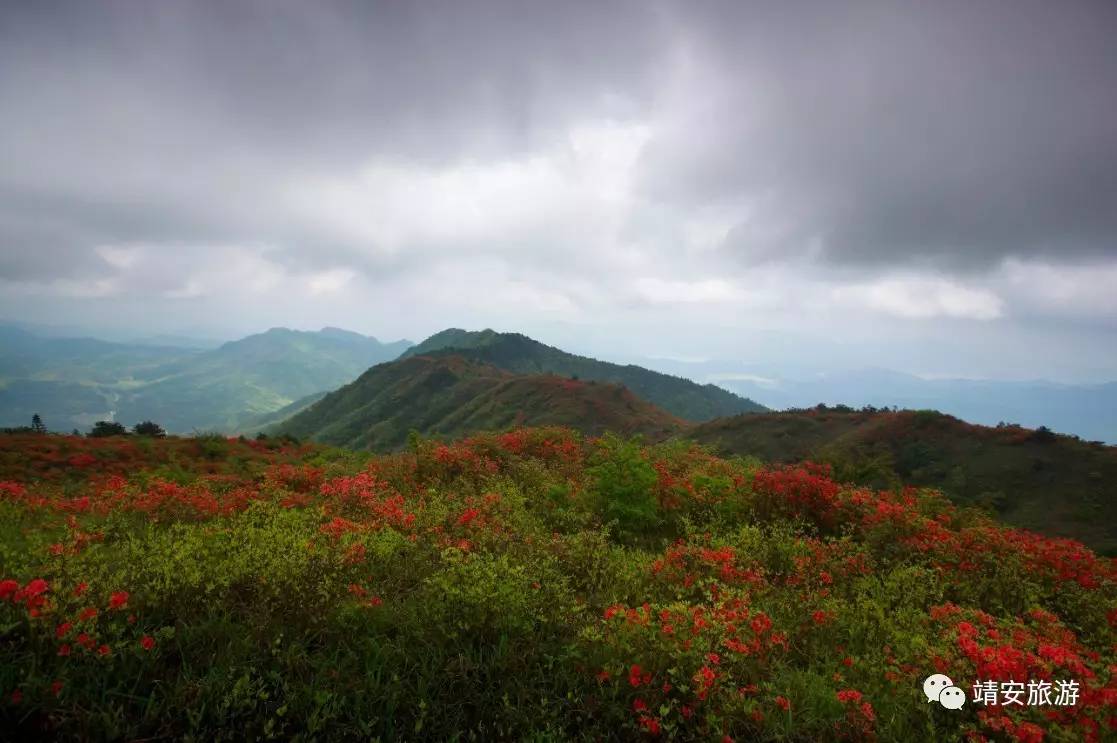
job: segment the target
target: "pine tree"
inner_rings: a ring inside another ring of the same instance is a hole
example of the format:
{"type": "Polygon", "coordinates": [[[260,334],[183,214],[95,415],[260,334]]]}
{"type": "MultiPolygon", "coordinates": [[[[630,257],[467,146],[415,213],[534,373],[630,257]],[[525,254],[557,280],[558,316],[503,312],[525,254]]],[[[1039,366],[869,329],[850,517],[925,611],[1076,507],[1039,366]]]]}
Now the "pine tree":
{"type": "Polygon", "coordinates": [[[48,432],[39,414],[35,413],[32,418],[31,427],[32,432],[38,434],[44,434],[48,432]]]}

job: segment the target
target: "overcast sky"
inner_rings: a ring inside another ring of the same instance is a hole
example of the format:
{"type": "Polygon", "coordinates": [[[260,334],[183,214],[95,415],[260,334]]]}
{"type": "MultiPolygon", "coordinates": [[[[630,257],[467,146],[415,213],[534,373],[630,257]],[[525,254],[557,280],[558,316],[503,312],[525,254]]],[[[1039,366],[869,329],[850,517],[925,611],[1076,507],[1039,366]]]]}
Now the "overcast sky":
{"type": "Polygon", "coordinates": [[[332,324],[389,339],[424,337],[447,326],[519,330],[554,344],[604,357],[719,358],[750,363],[881,366],[925,374],[1080,380],[1117,379],[1117,1],[977,0],[918,2],[554,2],[117,1],[36,2],[0,5],[0,318],[131,331],[233,337],[279,325],[310,329],[332,324]]]}

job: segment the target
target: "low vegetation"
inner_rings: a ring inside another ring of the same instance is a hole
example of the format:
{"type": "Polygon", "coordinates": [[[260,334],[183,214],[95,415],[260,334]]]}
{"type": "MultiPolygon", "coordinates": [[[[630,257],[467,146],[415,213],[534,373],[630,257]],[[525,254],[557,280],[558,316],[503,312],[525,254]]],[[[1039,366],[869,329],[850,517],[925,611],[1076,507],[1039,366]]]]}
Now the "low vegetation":
{"type": "Polygon", "coordinates": [[[502,333],[491,330],[469,331],[452,328],[440,332],[407,350],[401,357],[449,354],[463,356],[513,373],[529,375],[550,374],[624,386],[639,397],[679,418],[690,421],[706,421],[717,417],[766,411],[764,406],[712,384],[699,384],[687,379],[654,371],[634,365],[622,365],[570,353],[542,343],[519,333],[502,333]]]}
{"type": "Polygon", "coordinates": [[[502,430],[519,426],[564,425],[595,435],[609,431],[663,438],[682,429],[684,422],[640,398],[621,386],[547,374],[513,374],[492,365],[453,354],[432,356],[414,356],[371,368],[353,382],[333,392],[276,426],[274,430],[333,445],[381,451],[403,447],[412,429],[425,435],[455,438],[485,430],[502,430]]]}
{"type": "Polygon", "coordinates": [[[1111,740],[1117,715],[1117,569],[1079,544],[1006,528],[925,488],[874,489],[840,484],[826,465],[765,465],[755,459],[719,458],[694,443],[646,444],[609,435],[592,439],[563,428],[538,428],[440,443],[413,436],[404,452],[374,455],[273,439],[0,436],[0,729],[15,737],[242,740],[450,739],[911,740],[1111,740]],[[1069,706],[983,706],[970,701],[959,711],[926,702],[921,679],[938,670],[967,691],[976,680],[1077,679],[1081,696],[1069,706]]]}
{"type": "Polygon", "coordinates": [[[878,488],[907,484],[939,488],[955,503],[981,508],[1005,522],[1055,536],[1075,537],[1106,555],[1117,555],[1117,447],[1055,434],[1044,428],[1032,430],[1009,424],[992,427],[971,424],[934,411],[855,410],[820,406],[814,409],[725,418],[692,428],[684,434],[725,454],[753,455],[770,462],[785,463],[808,460],[830,463],[841,480],[878,488]]]}

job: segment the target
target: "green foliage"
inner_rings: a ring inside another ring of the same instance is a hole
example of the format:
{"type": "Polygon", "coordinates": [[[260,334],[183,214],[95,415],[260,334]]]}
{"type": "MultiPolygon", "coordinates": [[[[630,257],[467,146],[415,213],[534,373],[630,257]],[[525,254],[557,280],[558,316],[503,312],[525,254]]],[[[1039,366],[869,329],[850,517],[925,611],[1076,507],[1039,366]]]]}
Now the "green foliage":
{"type": "Polygon", "coordinates": [[[685,420],[703,421],[722,416],[766,411],[763,406],[711,384],[700,385],[690,380],[653,371],[633,365],[621,365],[572,354],[544,344],[518,333],[498,333],[490,329],[474,332],[454,328],[437,333],[403,354],[402,358],[424,355],[459,355],[489,364],[517,374],[555,374],[574,380],[615,384],[631,390],[635,395],[685,420]]]}
{"type": "Polygon", "coordinates": [[[644,457],[639,443],[635,441],[625,441],[612,434],[608,434],[601,439],[592,464],[587,470],[598,511],[602,514],[606,522],[615,522],[619,536],[629,539],[638,538],[657,526],[660,522],[652,487],[656,481],[656,471],[644,457]]]}
{"type": "MultiPolygon", "coordinates": [[[[981,674],[1021,672],[994,664],[1024,656],[1039,676],[1082,679],[1092,699],[1103,700],[1113,682],[1117,571],[1086,548],[1001,528],[927,490],[878,491],[837,485],[818,467],[772,468],[749,458],[722,459],[687,441],[651,445],[611,435],[592,440],[562,428],[540,428],[443,443],[414,434],[408,451],[385,455],[223,437],[95,439],[27,435],[0,439],[0,729],[5,739],[344,740],[753,740],[768,741],[953,740],[998,734],[971,709],[954,714],[929,706],[919,694],[922,677],[940,664],[965,688],[981,674]]],[[[1037,725],[1050,740],[1072,740],[1110,715],[1102,700],[1047,719],[1043,709],[1003,709],[1014,725],[1037,725]]]]}
{"type": "Polygon", "coordinates": [[[145,436],[161,438],[166,436],[166,431],[158,424],[151,421],[143,421],[133,426],[133,433],[139,436],[145,436]]]}
{"type": "Polygon", "coordinates": [[[645,433],[663,437],[679,429],[683,422],[614,385],[591,385],[551,375],[514,376],[491,365],[455,356],[413,356],[388,364],[381,364],[282,423],[273,430],[330,444],[381,451],[411,447],[411,433],[455,437],[485,431],[506,430],[525,425],[565,425],[589,434],[599,434],[609,430],[626,434],[645,433]]]}
{"type": "Polygon", "coordinates": [[[128,434],[126,427],[121,423],[113,421],[97,421],[87,435],[94,438],[114,436],[123,436],[128,434]]]}
{"type": "Polygon", "coordinates": [[[992,427],[973,425],[932,410],[906,411],[869,410],[841,412],[833,407],[794,412],[740,416],[716,421],[690,429],[683,434],[724,454],[749,454],[774,462],[820,461],[832,465],[836,479],[873,488],[895,489],[902,484],[939,488],[957,504],[977,506],[995,513],[1006,522],[1051,535],[1075,538],[1106,554],[1117,554],[1117,447],[1101,446],[1054,434],[1043,427],[1033,432],[1015,425],[992,427]]]}
{"type": "Polygon", "coordinates": [[[225,458],[229,450],[229,443],[227,438],[222,434],[218,432],[196,432],[193,438],[198,443],[199,449],[206,458],[213,460],[219,460],[225,458]]]}

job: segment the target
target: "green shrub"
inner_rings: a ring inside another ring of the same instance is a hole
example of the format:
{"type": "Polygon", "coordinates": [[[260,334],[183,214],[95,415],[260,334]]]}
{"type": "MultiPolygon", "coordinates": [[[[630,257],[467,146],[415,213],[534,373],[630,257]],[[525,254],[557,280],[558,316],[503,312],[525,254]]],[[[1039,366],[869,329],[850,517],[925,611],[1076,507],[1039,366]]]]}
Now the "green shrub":
{"type": "Polygon", "coordinates": [[[661,522],[653,489],[657,478],[655,470],[645,458],[638,441],[626,441],[607,433],[600,441],[591,466],[587,470],[591,491],[595,498],[595,505],[605,522],[615,522],[618,535],[627,540],[645,536],[661,522]]]}

